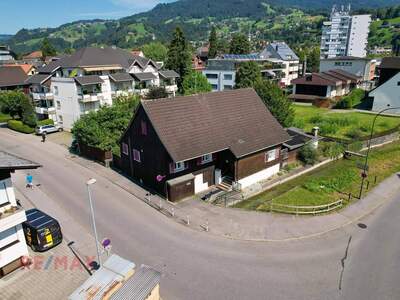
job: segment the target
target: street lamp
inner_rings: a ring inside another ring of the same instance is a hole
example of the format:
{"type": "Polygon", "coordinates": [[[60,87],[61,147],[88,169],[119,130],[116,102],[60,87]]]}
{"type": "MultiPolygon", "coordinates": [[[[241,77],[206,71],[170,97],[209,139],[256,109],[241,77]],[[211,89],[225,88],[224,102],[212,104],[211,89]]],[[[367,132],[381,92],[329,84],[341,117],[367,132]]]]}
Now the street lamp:
{"type": "Polygon", "coordinates": [[[97,257],[99,266],[101,266],[101,260],[99,247],[99,243],[96,226],[95,219],[94,211],[91,194],[90,186],[96,183],[96,179],[92,178],[86,182],[88,194],[89,203],[90,205],[91,215],[92,225],[94,233],[96,245],[97,257]]]}
{"type": "Polygon", "coordinates": [[[388,108],[382,110],[377,113],[373,121],[371,129],[370,137],[368,143],[368,147],[363,168],[362,180],[360,188],[359,197],[360,200],[361,198],[363,189],[366,176],[366,172],[368,167],[368,161],[369,155],[371,148],[371,143],[373,136],[375,124],[378,117],[383,113],[389,110],[391,110],[400,109],[400,107],[390,107],[389,108],[390,104],[387,104],[388,108]]]}

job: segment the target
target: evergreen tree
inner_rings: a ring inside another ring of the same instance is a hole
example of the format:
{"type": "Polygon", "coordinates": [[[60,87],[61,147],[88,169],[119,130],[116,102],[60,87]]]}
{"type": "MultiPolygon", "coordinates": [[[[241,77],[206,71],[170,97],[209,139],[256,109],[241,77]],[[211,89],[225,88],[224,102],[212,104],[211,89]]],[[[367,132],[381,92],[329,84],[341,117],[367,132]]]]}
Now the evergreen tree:
{"type": "Polygon", "coordinates": [[[254,61],[247,61],[240,64],[238,69],[236,73],[236,77],[235,88],[239,89],[240,88],[244,88],[253,87],[256,82],[261,80],[261,72],[260,68],[256,62],[254,61]]]}
{"type": "Polygon", "coordinates": [[[291,126],[294,119],[294,111],[292,107],[292,103],[287,97],[277,84],[273,82],[264,80],[259,80],[255,83],[254,87],[257,93],[272,114],[278,121],[282,126],[287,127],[291,126]]]}
{"type": "Polygon", "coordinates": [[[189,72],[191,68],[191,56],[190,49],[187,42],[183,32],[181,28],[177,27],[175,30],[173,37],[168,49],[168,54],[166,64],[167,69],[175,70],[180,76],[180,77],[177,81],[179,89],[182,91],[182,83],[183,79],[189,72]]]}
{"type": "Polygon", "coordinates": [[[211,92],[212,90],[211,84],[209,83],[207,79],[202,73],[194,71],[191,71],[189,74],[184,77],[183,84],[183,89],[184,95],[190,95],[194,94],[211,92]]]}
{"type": "Polygon", "coordinates": [[[31,127],[35,127],[37,123],[37,119],[35,111],[33,106],[30,100],[29,100],[26,96],[21,99],[22,118],[22,122],[27,125],[31,127]]]}
{"type": "Polygon", "coordinates": [[[41,47],[41,49],[43,57],[54,56],[58,53],[57,52],[55,48],[50,42],[48,39],[49,38],[44,38],[41,47]]]}
{"type": "Polygon", "coordinates": [[[218,42],[217,35],[215,27],[213,27],[210,34],[209,41],[209,47],[208,58],[215,58],[217,54],[217,53],[218,42]]]}
{"type": "Polygon", "coordinates": [[[230,46],[229,52],[232,54],[249,54],[251,50],[251,47],[249,42],[246,36],[243,34],[237,33],[239,34],[234,34],[231,41],[230,46]]]}

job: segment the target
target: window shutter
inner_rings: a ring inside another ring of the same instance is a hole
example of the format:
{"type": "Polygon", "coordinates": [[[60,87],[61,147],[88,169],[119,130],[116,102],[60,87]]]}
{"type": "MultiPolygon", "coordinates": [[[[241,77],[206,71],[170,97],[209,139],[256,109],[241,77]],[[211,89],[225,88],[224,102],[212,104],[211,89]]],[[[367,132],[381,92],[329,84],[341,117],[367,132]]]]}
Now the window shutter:
{"type": "Polygon", "coordinates": [[[170,174],[174,174],[174,170],[175,172],[174,167],[174,163],[170,163],[169,166],[169,168],[170,174]]]}

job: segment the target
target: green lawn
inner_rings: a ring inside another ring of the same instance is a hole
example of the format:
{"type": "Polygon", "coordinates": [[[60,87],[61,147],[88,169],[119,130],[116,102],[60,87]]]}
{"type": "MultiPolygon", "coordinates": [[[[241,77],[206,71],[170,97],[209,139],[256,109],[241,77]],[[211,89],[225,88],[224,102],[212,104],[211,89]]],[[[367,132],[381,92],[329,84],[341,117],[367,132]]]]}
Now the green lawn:
{"type": "MultiPolygon", "coordinates": [[[[269,211],[269,204],[272,199],[274,203],[289,205],[321,205],[331,203],[342,198],[347,201],[348,197],[344,194],[352,193],[353,196],[358,196],[361,179],[360,175],[362,171],[355,165],[361,162],[361,158],[358,159],[342,159],[328,164],[310,173],[299,177],[253,197],[236,205],[236,207],[250,210],[265,211],[269,211]]],[[[400,171],[400,142],[395,142],[380,148],[372,149],[369,161],[369,189],[394,173],[400,171]],[[375,175],[377,180],[375,185],[375,175]]]]}
{"type": "MultiPolygon", "coordinates": [[[[368,136],[374,118],[373,114],[354,112],[336,112],[329,109],[319,108],[313,106],[293,105],[295,112],[294,126],[301,128],[308,132],[315,126],[320,127],[321,135],[337,138],[346,139],[355,139],[361,136],[361,137],[368,136]]],[[[392,117],[380,116],[377,121],[374,132],[377,134],[400,126],[400,117],[392,117]]]]}

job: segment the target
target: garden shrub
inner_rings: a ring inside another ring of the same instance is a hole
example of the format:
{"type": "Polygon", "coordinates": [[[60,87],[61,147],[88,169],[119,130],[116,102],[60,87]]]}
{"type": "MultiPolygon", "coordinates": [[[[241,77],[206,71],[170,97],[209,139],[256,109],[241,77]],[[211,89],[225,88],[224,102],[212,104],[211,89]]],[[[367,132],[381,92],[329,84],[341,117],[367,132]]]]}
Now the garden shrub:
{"type": "Polygon", "coordinates": [[[336,133],[339,129],[339,127],[336,123],[332,122],[333,123],[328,122],[324,122],[320,124],[319,123],[320,130],[320,134],[323,135],[332,135],[336,133]]]}
{"type": "Polygon", "coordinates": [[[325,157],[333,159],[337,159],[340,155],[344,153],[345,147],[342,145],[344,144],[333,142],[327,142],[323,143],[320,143],[320,145],[319,149],[322,155],[325,157]]]}
{"type": "Polygon", "coordinates": [[[298,154],[298,159],[304,163],[305,164],[310,165],[314,165],[318,158],[318,154],[316,149],[314,149],[309,143],[302,148],[300,150],[298,154]]]}
{"type": "Polygon", "coordinates": [[[54,121],[51,119],[45,119],[37,122],[37,126],[52,125],[54,125],[54,121]]]}
{"type": "Polygon", "coordinates": [[[30,134],[34,132],[34,128],[31,127],[25,124],[21,121],[17,120],[9,120],[8,123],[8,127],[13,130],[23,133],[25,133],[30,134]]]}

